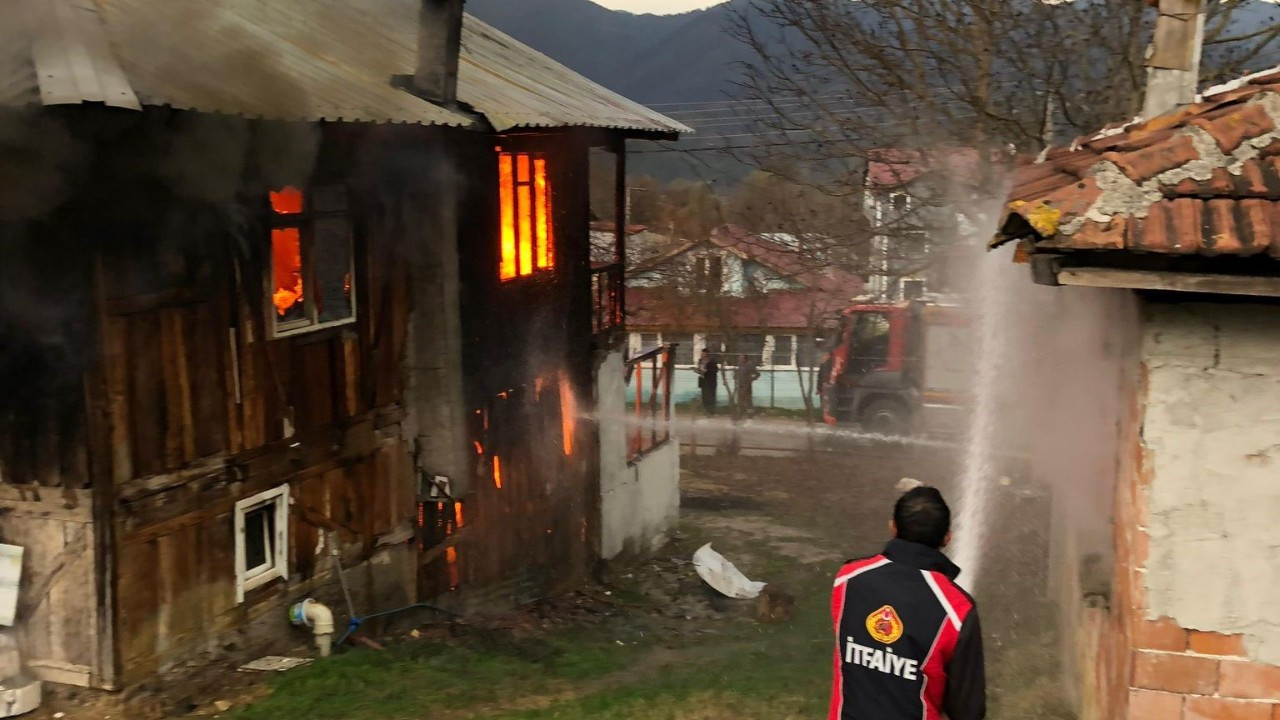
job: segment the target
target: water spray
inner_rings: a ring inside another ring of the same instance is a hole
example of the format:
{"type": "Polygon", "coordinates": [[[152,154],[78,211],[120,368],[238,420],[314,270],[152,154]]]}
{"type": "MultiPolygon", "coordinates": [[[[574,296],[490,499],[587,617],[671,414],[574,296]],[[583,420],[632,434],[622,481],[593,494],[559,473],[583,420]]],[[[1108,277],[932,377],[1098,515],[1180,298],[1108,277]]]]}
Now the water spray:
{"type": "MultiPolygon", "coordinates": [[[[969,428],[966,440],[957,501],[958,513],[954,522],[954,540],[951,551],[953,559],[961,569],[960,584],[972,593],[980,579],[988,524],[991,495],[998,477],[996,444],[999,440],[1000,390],[1007,363],[1007,353],[1011,353],[1009,328],[1012,323],[1013,304],[1012,283],[1017,279],[1005,254],[992,252],[980,258],[972,307],[977,329],[976,372],[969,428]]],[[[984,212],[980,216],[983,225],[991,226],[979,228],[979,238],[994,235],[998,212],[984,212]]]]}

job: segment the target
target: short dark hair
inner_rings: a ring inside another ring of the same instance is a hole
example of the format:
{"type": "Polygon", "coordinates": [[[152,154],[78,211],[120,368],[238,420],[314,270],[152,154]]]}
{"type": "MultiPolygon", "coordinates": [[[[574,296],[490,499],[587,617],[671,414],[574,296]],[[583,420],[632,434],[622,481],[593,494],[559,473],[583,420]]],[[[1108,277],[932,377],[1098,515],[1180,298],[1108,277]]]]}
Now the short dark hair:
{"type": "Polygon", "coordinates": [[[921,486],[904,493],[895,503],[893,516],[898,538],[937,549],[942,547],[951,524],[951,512],[940,491],[935,488],[927,486],[921,486]]]}

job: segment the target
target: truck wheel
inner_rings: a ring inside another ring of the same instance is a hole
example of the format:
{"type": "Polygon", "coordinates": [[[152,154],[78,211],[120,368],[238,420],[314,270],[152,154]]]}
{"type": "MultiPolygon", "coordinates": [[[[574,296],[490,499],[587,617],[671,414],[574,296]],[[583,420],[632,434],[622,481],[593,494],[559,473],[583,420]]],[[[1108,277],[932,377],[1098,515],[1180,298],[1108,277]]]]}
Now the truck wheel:
{"type": "Polygon", "coordinates": [[[864,431],[876,434],[895,436],[906,434],[910,427],[910,415],[904,405],[896,400],[884,398],[874,399],[864,406],[859,416],[859,421],[864,431]]]}

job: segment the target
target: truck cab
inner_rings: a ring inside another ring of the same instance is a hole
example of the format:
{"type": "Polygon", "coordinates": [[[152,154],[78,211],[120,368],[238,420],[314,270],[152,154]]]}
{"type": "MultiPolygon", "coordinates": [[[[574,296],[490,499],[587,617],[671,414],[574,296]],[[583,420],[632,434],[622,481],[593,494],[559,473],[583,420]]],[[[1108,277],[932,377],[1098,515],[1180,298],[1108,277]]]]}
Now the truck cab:
{"type": "Polygon", "coordinates": [[[968,341],[968,319],[959,306],[928,301],[892,303],[858,303],[843,311],[820,377],[824,421],[831,425],[857,423],[867,432],[895,436],[916,432],[949,433],[958,431],[962,423],[963,398],[969,373],[963,367],[973,356],[964,349],[968,341]]]}

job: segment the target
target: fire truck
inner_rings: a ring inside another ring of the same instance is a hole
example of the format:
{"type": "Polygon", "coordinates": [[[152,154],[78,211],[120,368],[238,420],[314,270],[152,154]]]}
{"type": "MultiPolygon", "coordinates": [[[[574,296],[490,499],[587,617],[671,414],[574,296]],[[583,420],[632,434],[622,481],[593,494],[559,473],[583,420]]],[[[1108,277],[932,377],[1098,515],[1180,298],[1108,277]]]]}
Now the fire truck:
{"type": "Polygon", "coordinates": [[[868,432],[888,435],[919,434],[955,434],[963,428],[969,379],[974,375],[971,319],[963,307],[942,298],[928,297],[900,303],[856,303],[842,312],[838,326],[828,338],[829,349],[820,376],[822,408],[825,422],[831,425],[856,423],[868,432]]]}

